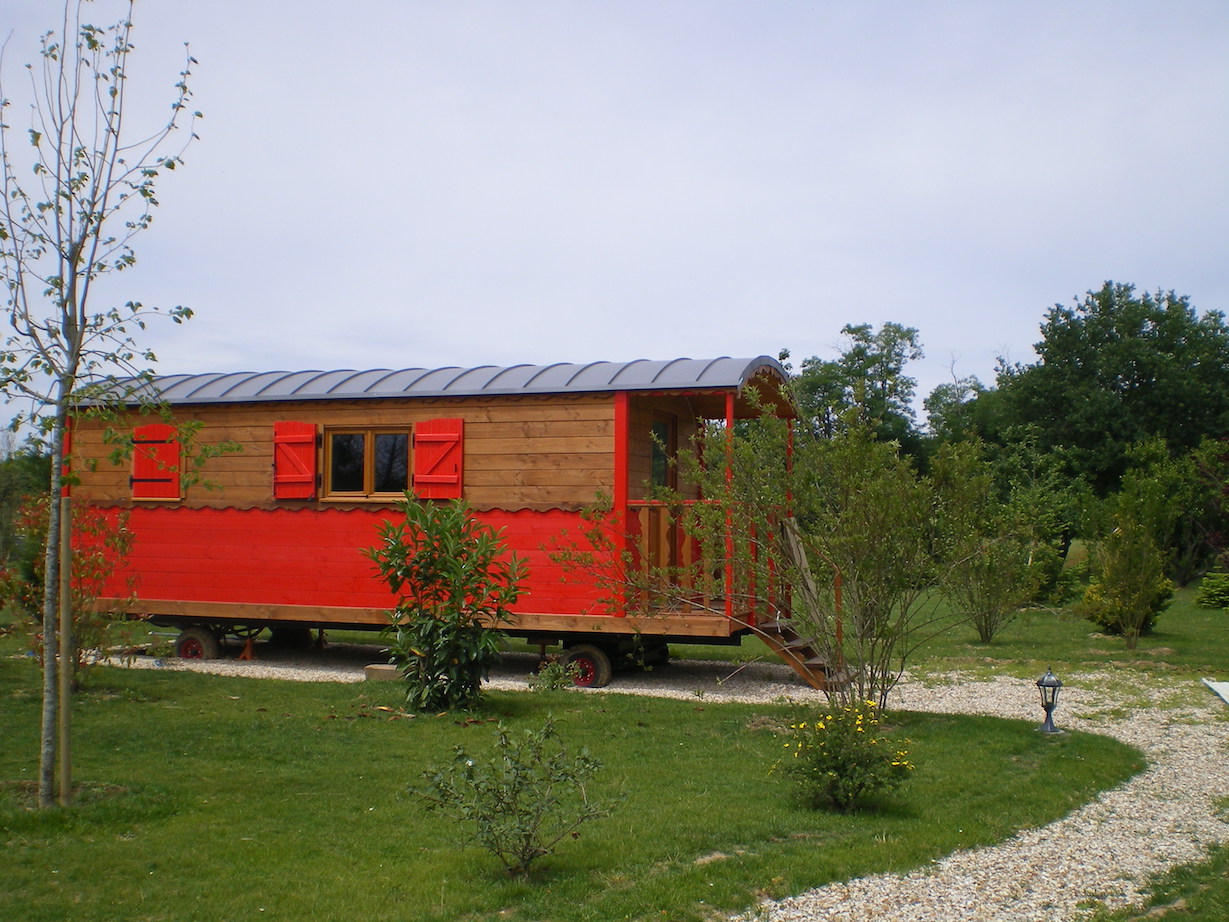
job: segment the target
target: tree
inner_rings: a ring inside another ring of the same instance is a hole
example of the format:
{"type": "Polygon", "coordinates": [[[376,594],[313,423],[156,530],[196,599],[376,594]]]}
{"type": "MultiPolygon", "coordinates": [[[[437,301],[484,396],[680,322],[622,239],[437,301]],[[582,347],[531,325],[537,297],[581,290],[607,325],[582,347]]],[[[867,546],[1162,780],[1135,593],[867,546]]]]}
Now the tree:
{"type": "Polygon", "coordinates": [[[1110,282],[1070,307],[1055,305],[1046,315],[1036,364],[1000,368],[997,399],[1002,426],[1037,426],[1041,450],[1065,450],[1072,475],[1086,479],[1100,496],[1113,492],[1128,464],[1127,447],[1151,437],[1161,437],[1172,451],[1194,448],[1204,436],[1218,438],[1229,435],[1229,329],[1221,312],[1196,313],[1187,299],[1170,291],[1136,296],[1132,285],[1110,282]]]}
{"type": "Polygon", "coordinates": [[[501,533],[480,522],[462,499],[444,503],[418,500],[409,492],[399,506],[402,518],[381,525],[378,544],[365,552],[399,600],[385,635],[407,685],[407,705],[418,711],[436,711],[470,707],[478,702],[482,681],[500,657],[500,625],[510,619],[509,608],[518,598],[524,574],[524,563],[505,547],[501,533]]]}
{"type": "MultiPolygon", "coordinates": [[[[0,393],[30,401],[13,426],[31,421],[46,440],[51,461],[51,496],[59,496],[65,453],[65,432],[71,412],[85,400],[120,402],[140,391],[156,357],[137,341],[150,316],[162,314],[179,323],[192,315],[188,308],[161,309],[118,299],[104,287],[109,278],[135,264],[133,238],[151,225],[157,204],[156,183],[163,172],[180,166],[185,148],[196,136],[189,128],[200,115],[188,111],[191,56],[174,87],[170,116],[151,132],[132,133],[127,112],[132,0],[127,0],[125,16],[105,29],[83,20],[84,0],[66,0],[61,25],[41,36],[41,63],[26,68],[30,76],[29,120],[23,128],[11,125],[12,104],[0,82],[0,261],[11,333],[0,353],[0,393]],[[130,381],[126,388],[115,388],[119,377],[130,381]]],[[[48,655],[44,672],[42,741],[40,751],[39,802],[51,805],[56,751],[55,721],[58,705],[56,658],[48,655]]],[[[61,505],[52,503],[47,532],[43,621],[45,637],[56,637],[60,592],[61,505]]]]}
{"type": "Polygon", "coordinates": [[[837,360],[825,360],[815,356],[804,360],[794,385],[804,414],[822,435],[831,438],[841,426],[849,409],[856,407],[871,424],[881,441],[894,441],[911,451],[916,447],[917,436],[912,402],[917,381],[904,373],[906,363],[923,358],[917,329],[886,321],[877,333],[871,324],[845,325],[840,332],[847,339],[837,360]]]}
{"type": "Polygon", "coordinates": [[[754,607],[762,611],[775,602],[774,587],[791,586],[788,612],[798,632],[812,639],[834,671],[848,670],[849,684],[829,690],[834,697],[883,703],[918,645],[938,630],[938,594],[943,568],[933,486],[892,443],[881,441],[870,424],[852,411],[830,438],[805,428],[791,434],[787,421],[766,416],[745,423],[731,437],[721,426],[710,429],[699,451],[679,456],[688,477],[701,483],[708,502],[690,505],[687,527],[714,560],[727,548],[735,555],[740,572],[751,574],[735,585],[735,608],[754,607]],[[726,477],[725,465],[713,459],[727,459],[732,476],[726,477]]]}
{"type": "Polygon", "coordinates": [[[982,643],[990,643],[996,634],[1014,618],[1021,608],[1033,601],[1058,561],[1058,550],[1043,519],[1032,505],[1020,502],[1018,497],[1000,498],[984,443],[977,439],[942,445],[932,465],[943,535],[949,543],[944,555],[949,562],[944,590],[954,609],[974,626],[982,643]]]}
{"type": "Polygon", "coordinates": [[[1147,526],[1165,556],[1167,576],[1179,585],[1185,585],[1200,575],[1214,560],[1223,547],[1225,535],[1229,530],[1229,511],[1224,508],[1223,496],[1228,482],[1226,447],[1222,442],[1206,439],[1193,449],[1175,456],[1161,439],[1155,438],[1131,447],[1128,453],[1129,467],[1123,476],[1119,495],[1152,495],[1156,499],[1144,507],[1148,517],[1147,526]]]}
{"type": "Polygon", "coordinates": [[[927,413],[927,427],[934,439],[941,443],[956,441],[975,433],[978,427],[975,411],[987,389],[976,376],[969,376],[936,386],[923,402],[923,406],[927,413]]]}
{"type": "Polygon", "coordinates": [[[24,540],[17,527],[18,518],[21,507],[28,498],[46,491],[49,475],[46,455],[40,452],[36,446],[27,445],[20,448],[12,448],[15,437],[12,432],[0,432],[0,571],[9,565],[13,558],[23,550],[24,540]]]}
{"type": "Polygon", "coordinates": [[[1109,632],[1123,636],[1128,649],[1135,649],[1140,636],[1152,630],[1159,615],[1172,599],[1173,585],[1165,575],[1166,556],[1156,536],[1157,524],[1165,519],[1167,499],[1164,484],[1157,480],[1137,478],[1124,485],[1124,489],[1103,501],[1096,515],[1093,538],[1090,542],[1091,579],[1077,610],[1109,632]]]}

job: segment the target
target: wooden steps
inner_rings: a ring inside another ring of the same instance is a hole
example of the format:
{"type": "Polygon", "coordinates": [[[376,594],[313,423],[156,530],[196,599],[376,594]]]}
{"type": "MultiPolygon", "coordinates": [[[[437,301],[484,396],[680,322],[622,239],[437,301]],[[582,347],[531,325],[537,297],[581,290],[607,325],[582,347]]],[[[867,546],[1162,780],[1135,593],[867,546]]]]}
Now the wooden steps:
{"type": "Polygon", "coordinates": [[[778,620],[760,625],[752,626],[751,630],[783,661],[792,668],[813,688],[823,691],[842,687],[848,683],[850,676],[846,671],[833,668],[817,648],[814,640],[800,635],[789,620],[778,620]]]}

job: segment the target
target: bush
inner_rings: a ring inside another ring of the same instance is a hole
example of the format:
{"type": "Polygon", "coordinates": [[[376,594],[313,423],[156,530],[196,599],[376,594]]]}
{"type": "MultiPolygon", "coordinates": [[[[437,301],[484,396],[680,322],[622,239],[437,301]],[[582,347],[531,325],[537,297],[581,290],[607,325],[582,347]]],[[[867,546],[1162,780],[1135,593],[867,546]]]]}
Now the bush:
{"type": "Polygon", "coordinates": [[[810,721],[801,721],[790,726],[790,738],[784,746],[791,754],[783,760],[784,770],[796,779],[800,800],[811,809],[829,808],[847,813],[874,795],[898,786],[913,769],[907,751],[880,734],[879,710],[873,700],[829,708],[810,721]]]}
{"type": "Polygon", "coordinates": [[[502,722],[497,726],[495,751],[485,762],[468,754],[461,746],[456,746],[450,765],[429,768],[422,774],[427,785],[412,792],[426,801],[427,809],[440,811],[471,830],[470,839],[497,857],[511,876],[526,876],[535,860],[549,854],[564,838],[579,838],[578,827],[589,820],[609,814],[611,807],[590,801],[585,787],[602,765],[584,749],[572,757],[560,740],[552,719],[548,719],[540,730],[528,730],[516,738],[502,722]]]}
{"type": "Polygon", "coordinates": [[[1091,566],[1092,578],[1076,611],[1099,625],[1105,632],[1123,636],[1129,649],[1134,649],[1140,636],[1151,632],[1159,615],[1173,596],[1173,584],[1165,575],[1164,557],[1144,524],[1120,518],[1120,526],[1094,546],[1091,566]]]}
{"type": "Polygon", "coordinates": [[[1229,573],[1208,573],[1203,578],[1196,601],[1198,605],[1211,608],[1229,608],[1229,573]]]}
{"type": "Polygon", "coordinates": [[[574,688],[580,670],[576,663],[568,663],[562,655],[552,655],[545,658],[536,672],[528,677],[527,684],[530,691],[539,692],[559,691],[574,688]]]}
{"type": "Polygon", "coordinates": [[[524,569],[521,561],[505,548],[501,534],[476,519],[466,503],[459,499],[447,503],[419,502],[409,492],[399,507],[404,520],[384,523],[380,529],[380,546],[365,551],[391,589],[401,597],[384,634],[392,661],[398,665],[407,684],[406,703],[413,710],[436,711],[470,707],[479,700],[482,681],[501,656],[500,624],[509,619],[508,608],[518,598],[524,569]]]}

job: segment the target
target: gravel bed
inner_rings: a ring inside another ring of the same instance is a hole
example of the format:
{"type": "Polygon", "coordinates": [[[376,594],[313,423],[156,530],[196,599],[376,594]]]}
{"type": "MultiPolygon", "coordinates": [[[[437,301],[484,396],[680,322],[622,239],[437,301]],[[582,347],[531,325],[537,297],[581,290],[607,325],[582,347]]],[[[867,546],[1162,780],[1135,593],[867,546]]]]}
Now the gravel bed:
{"type": "MultiPolygon", "coordinates": [[[[913,873],[876,875],[827,886],[779,901],[766,901],[738,921],[781,922],[1072,922],[1103,906],[1112,909],[1141,902],[1150,877],[1173,866],[1200,860],[1210,845],[1229,841],[1229,816],[1217,804],[1229,797],[1229,708],[1197,681],[1180,686],[1127,686],[1113,674],[1066,675],[1056,724],[1113,736],[1145,751],[1150,765],[1143,773],[1047,827],[1025,830],[999,845],[955,852],[913,873]]],[[[677,662],[650,674],[619,674],[609,688],[581,693],[642,694],[721,701],[823,700],[781,664],[757,663],[739,669],[729,663],[677,662]]],[[[928,683],[905,680],[893,693],[891,705],[921,711],[966,713],[1041,720],[1034,682],[1005,676],[971,678],[954,675],[929,678],[928,683]]],[[[139,656],[133,666],[305,681],[361,681],[363,664],[382,661],[377,646],[336,644],[324,656],[265,652],[257,662],[161,660],[139,656]]],[[[512,653],[487,684],[494,689],[522,689],[536,656],[512,653]]]]}

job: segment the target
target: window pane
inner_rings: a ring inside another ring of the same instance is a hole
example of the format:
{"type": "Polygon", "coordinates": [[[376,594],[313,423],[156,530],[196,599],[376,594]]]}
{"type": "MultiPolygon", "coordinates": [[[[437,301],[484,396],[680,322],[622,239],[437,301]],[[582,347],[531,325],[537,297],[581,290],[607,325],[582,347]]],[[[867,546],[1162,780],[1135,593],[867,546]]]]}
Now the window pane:
{"type": "Polygon", "coordinates": [[[664,487],[672,486],[671,469],[670,465],[673,447],[673,432],[670,423],[663,421],[653,421],[651,425],[651,482],[653,486],[664,487]]]}
{"type": "Polygon", "coordinates": [[[336,433],[331,436],[330,455],[329,492],[364,492],[364,435],[360,433],[336,433]]]}
{"type": "Polygon", "coordinates": [[[373,492],[381,493],[404,492],[408,485],[409,437],[407,433],[377,433],[375,437],[375,464],[373,492]]]}

